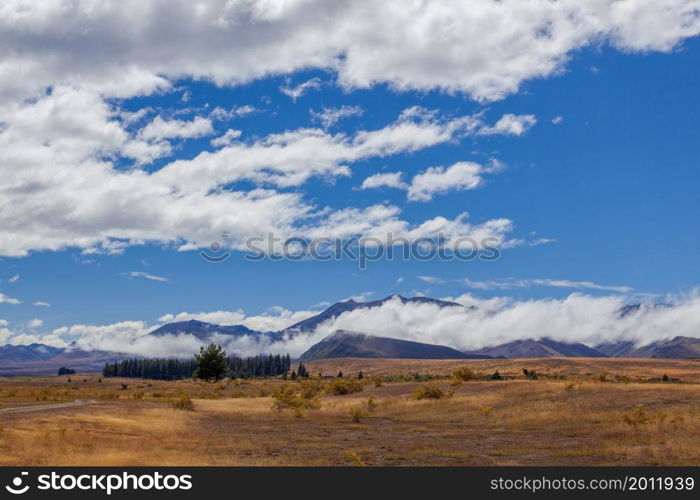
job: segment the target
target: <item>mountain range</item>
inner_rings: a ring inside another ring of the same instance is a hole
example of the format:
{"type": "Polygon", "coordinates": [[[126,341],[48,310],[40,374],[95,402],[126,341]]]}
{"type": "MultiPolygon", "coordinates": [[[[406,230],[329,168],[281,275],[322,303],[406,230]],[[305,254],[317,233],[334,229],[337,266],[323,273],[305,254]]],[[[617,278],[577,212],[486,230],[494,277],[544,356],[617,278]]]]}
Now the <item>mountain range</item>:
{"type": "MultiPolygon", "coordinates": [[[[299,359],[305,361],[316,359],[345,357],[439,359],[547,357],[604,357],[679,358],[700,357],[700,338],[678,336],[640,346],[630,341],[608,342],[591,347],[580,343],[565,343],[546,338],[518,340],[473,351],[464,352],[448,346],[429,344],[379,336],[363,332],[337,330],[304,352],[299,359]]],[[[271,342],[315,331],[319,326],[347,312],[378,307],[390,300],[398,300],[403,303],[430,304],[442,307],[465,307],[457,303],[424,297],[405,298],[396,294],[383,299],[365,302],[350,300],[338,302],[319,313],[278,331],[260,332],[241,325],[219,325],[196,320],[168,323],[153,330],[149,335],[156,337],[171,335],[190,334],[205,343],[221,336],[241,337],[246,336],[266,337],[271,342]]],[[[104,363],[135,356],[117,353],[59,348],[41,344],[0,346],[0,375],[39,373],[54,373],[61,366],[69,366],[80,371],[98,371],[104,363]]],[[[637,303],[623,307],[620,311],[620,317],[635,313],[641,308],[637,303]]],[[[672,307],[664,304],[657,307],[672,307]]]]}

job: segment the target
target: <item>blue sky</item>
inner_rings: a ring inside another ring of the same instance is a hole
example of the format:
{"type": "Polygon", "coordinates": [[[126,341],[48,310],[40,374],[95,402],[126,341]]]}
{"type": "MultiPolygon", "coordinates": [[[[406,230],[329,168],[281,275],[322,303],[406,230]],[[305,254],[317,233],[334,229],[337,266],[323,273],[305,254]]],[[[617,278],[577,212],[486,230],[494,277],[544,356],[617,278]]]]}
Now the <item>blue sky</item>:
{"type": "MultiPolygon", "coordinates": [[[[298,180],[289,171],[270,178],[266,169],[213,183],[210,193],[248,193],[261,189],[297,198],[264,208],[245,204],[232,227],[216,206],[195,218],[198,204],[151,214],[149,204],[164,204],[156,185],[129,198],[93,192],[92,177],[84,171],[66,169],[66,177],[86,179],[66,202],[45,209],[25,185],[22,198],[5,198],[7,203],[27,202],[20,216],[3,210],[4,225],[22,227],[3,235],[3,255],[0,261],[0,314],[8,331],[34,341],[60,327],[79,324],[104,325],[133,320],[155,325],[164,315],[184,312],[244,310],[249,315],[266,314],[275,305],[291,311],[318,310],[323,304],[352,297],[378,298],[393,294],[457,297],[465,293],[485,298],[508,295],[516,300],[563,298],[574,292],[620,296],[626,301],[665,300],[668,294],[688,293],[700,282],[697,258],[700,236],[697,231],[699,170],[700,40],[684,32],[668,47],[665,40],[637,41],[602,41],[564,48],[551,69],[525,72],[516,85],[484,98],[465,77],[463,87],[444,88],[441,83],[410,82],[410,76],[374,78],[377,83],[348,85],[343,70],[303,63],[231,83],[206,72],[152,69],[153,78],[166,78],[168,83],[139,83],[136,90],[104,91],[117,78],[106,70],[93,76],[102,86],[98,97],[86,83],[81,87],[61,73],[35,78],[39,91],[31,102],[9,86],[3,109],[19,106],[7,130],[21,129],[32,109],[47,101],[50,111],[31,115],[46,120],[48,136],[26,139],[53,149],[38,161],[71,164],[56,144],[104,128],[97,139],[90,137],[80,164],[106,162],[113,176],[156,175],[181,161],[178,182],[188,187],[209,175],[201,154],[236,147],[270,146],[270,135],[313,129],[327,138],[345,137],[348,141],[397,124],[404,110],[420,107],[415,123],[441,127],[464,116],[478,122],[472,132],[461,131],[430,146],[414,146],[404,137],[397,153],[374,153],[339,159],[298,180]],[[300,228],[301,235],[321,234],[331,214],[353,208],[361,212],[372,206],[394,207],[408,231],[438,217],[453,220],[466,211],[471,228],[504,218],[513,224],[501,233],[502,255],[496,262],[380,261],[361,271],[355,261],[246,262],[238,249],[220,265],[203,261],[198,252],[221,232],[232,231],[238,245],[247,218],[252,228],[290,217],[279,227],[300,228]],[[462,162],[502,167],[479,172],[480,185],[474,189],[456,184],[443,191],[431,191],[427,200],[411,200],[407,190],[388,187],[360,189],[370,175],[401,172],[404,183],[432,167],[448,167],[462,162]],[[523,129],[494,130],[501,117],[513,115],[523,129]],[[353,109],[334,123],[323,122],[320,112],[353,109]],[[61,100],[73,111],[78,101],[86,106],[64,121],[61,100]],[[318,212],[315,218],[289,214],[301,205],[318,212]],[[148,226],[149,221],[170,218],[167,231],[148,226]],[[109,202],[119,208],[102,219],[99,214],[109,202]],[[236,131],[229,142],[212,143],[229,130],[236,131]],[[70,119],[81,119],[78,133],[70,130],[70,119]],[[287,95],[304,83],[311,82],[298,96],[287,95]],[[59,138],[48,137],[64,125],[68,131],[59,138]],[[105,115],[89,114],[102,105],[105,115]],[[91,213],[83,221],[77,210],[91,213]],[[105,128],[116,123],[120,132],[105,128]]],[[[337,143],[303,154],[301,171],[316,157],[330,155],[337,143]]],[[[297,159],[276,152],[280,164],[297,159]]],[[[231,155],[223,163],[240,161],[231,155]]]]}

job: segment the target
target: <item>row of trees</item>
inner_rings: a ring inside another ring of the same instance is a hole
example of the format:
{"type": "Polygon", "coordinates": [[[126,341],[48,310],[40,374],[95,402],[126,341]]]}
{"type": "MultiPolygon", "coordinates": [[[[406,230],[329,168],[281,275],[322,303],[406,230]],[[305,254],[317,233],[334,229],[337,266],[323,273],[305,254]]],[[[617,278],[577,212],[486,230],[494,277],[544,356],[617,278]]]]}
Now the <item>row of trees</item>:
{"type": "Polygon", "coordinates": [[[240,378],[263,377],[285,375],[291,367],[291,360],[289,355],[264,355],[246,358],[242,358],[235,356],[227,357],[225,352],[218,346],[212,344],[201,349],[194,359],[189,360],[167,359],[130,359],[106,364],[103,369],[103,376],[110,377],[146,378],[168,380],[193,377],[210,380],[215,380],[223,377],[240,378]]]}

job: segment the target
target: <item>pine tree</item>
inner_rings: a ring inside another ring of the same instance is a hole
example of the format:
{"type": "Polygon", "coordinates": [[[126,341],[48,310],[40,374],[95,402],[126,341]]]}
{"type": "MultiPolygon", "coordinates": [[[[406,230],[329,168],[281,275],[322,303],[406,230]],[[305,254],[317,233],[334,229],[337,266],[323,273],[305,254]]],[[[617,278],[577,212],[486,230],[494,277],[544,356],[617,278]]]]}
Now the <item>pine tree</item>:
{"type": "Polygon", "coordinates": [[[344,376],[342,371],[339,371],[337,377],[338,378],[343,378],[343,376],[344,376]]]}
{"type": "Polygon", "coordinates": [[[357,376],[357,379],[360,380],[364,378],[363,372],[361,371],[360,370],[357,376]]]}
{"type": "Polygon", "coordinates": [[[197,367],[194,373],[195,378],[215,381],[223,378],[228,370],[228,362],[225,351],[218,345],[212,343],[205,347],[201,346],[199,354],[194,355],[197,367]]]}

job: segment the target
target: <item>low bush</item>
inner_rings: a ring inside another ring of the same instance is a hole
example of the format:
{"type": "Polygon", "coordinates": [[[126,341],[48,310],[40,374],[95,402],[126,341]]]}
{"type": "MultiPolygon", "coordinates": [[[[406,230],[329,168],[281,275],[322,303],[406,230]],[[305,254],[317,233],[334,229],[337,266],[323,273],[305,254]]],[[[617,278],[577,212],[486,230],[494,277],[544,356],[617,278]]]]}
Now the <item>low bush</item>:
{"type": "Polygon", "coordinates": [[[362,418],[367,417],[368,413],[365,407],[352,407],[349,412],[351,419],[353,423],[358,423],[360,422],[362,418]]]}
{"type": "Polygon", "coordinates": [[[294,411],[300,417],[302,410],[317,409],[321,406],[318,394],[312,396],[307,393],[305,397],[297,393],[291,385],[285,384],[277,389],[273,395],[273,409],[279,412],[289,409],[294,411]]]}
{"type": "Polygon", "coordinates": [[[414,397],[418,400],[429,399],[440,399],[449,396],[450,394],[444,391],[436,385],[431,383],[426,383],[418,387],[414,393],[414,397]]]}
{"type": "Polygon", "coordinates": [[[189,394],[183,393],[179,397],[175,399],[170,402],[170,406],[174,409],[185,411],[194,411],[194,406],[189,394]]]}
{"type": "Polygon", "coordinates": [[[483,378],[482,375],[472,370],[471,368],[465,366],[458,369],[452,374],[453,378],[458,380],[465,381],[470,381],[477,380],[483,378]]]}
{"type": "Polygon", "coordinates": [[[346,395],[361,392],[364,387],[362,383],[355,379],[341,378],[337,378],[330,381],[325,389],[329,394],[336,395],[346,395]]]}

